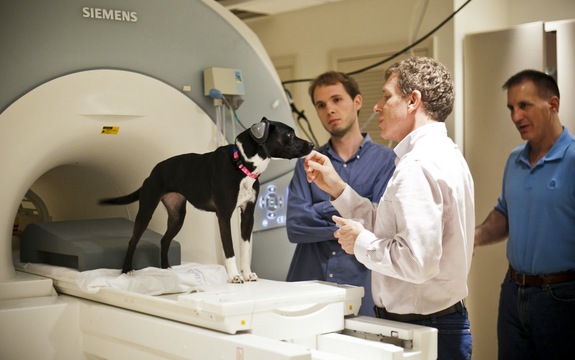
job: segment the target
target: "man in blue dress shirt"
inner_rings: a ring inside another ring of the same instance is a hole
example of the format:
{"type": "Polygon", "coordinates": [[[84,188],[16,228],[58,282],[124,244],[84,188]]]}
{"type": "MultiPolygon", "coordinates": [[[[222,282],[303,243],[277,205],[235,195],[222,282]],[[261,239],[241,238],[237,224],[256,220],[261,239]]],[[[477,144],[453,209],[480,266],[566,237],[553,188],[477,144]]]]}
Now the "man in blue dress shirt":
{"type": "MultiPolygon", "coordinates": [[[[362,106],[362,98],[356,80],[340,72],[329,71],[315,78],[308,91],[322,125],[330,135],[330,140],[316,151],[329,157],[333,165],[343,180],[364,197],[368,198],[374,203],[378,203],[394,170],[395,154],[390,148],[373,143],[368,134],[361,134],[358,118],[359,111],[362,106]]],[[[297,244],[287,277],[287,281],[320,280],[364,287],[365,293],[359,313],[363,315],[374,316],[370,271],[353,256],[344,252],[333,235],[337,228],[331,216],[339,214],[329,201],[329,195],[307,181],[302,158],[296,164],[294,174],[290,184],[287,208],[287,230],[289,241],[297,244]]]]}

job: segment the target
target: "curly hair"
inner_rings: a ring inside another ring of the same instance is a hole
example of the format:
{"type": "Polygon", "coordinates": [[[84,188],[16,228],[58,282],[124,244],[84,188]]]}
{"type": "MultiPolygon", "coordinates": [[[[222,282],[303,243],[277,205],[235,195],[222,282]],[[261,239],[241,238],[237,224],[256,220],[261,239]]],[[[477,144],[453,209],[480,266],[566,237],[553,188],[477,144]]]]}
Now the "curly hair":
{"type": "Polygon", "coordinates": [[[407,96],[416,90],[420,92],[422,101],[429,116],[436,121],[444,122],[447,117],[453,110],[454,98],[454,93],[452,76],[445,66],[432,58],[413,56],[397,62],[392,65],[386,70],[385,75],[386,80],[393,75],[397,75],[397,83],[400,91],[403,96],[407,96]]]}

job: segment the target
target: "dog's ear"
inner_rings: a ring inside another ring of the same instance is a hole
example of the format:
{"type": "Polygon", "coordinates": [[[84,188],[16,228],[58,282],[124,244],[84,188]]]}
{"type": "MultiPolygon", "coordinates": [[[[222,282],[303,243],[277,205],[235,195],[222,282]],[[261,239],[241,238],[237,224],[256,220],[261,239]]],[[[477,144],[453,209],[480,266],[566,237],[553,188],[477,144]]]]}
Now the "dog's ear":
{"type": "Polygon", "coordinates": [[[264,144],[267,139],[269,132],[269,121],[264,117],[261,122],[254,124],[250,129],[250,134],[255,141],[259,144],[264,144]]]}

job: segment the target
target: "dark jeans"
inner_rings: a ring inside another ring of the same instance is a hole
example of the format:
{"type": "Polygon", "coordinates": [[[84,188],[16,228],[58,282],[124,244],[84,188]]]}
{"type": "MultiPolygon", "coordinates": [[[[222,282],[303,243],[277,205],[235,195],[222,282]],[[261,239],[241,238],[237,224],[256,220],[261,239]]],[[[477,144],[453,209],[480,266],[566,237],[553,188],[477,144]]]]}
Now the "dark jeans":
{"type": "Polygon", "coordinates": [[[472,338],[467,309],[464,309],[451,314],[437,317],[432,317],[426,320],[410,321],[413,324],[431,327],[438,329],[438,360],[470,360],[472,355],[472,338]]]}
{"type": "MultiPolygon", "coordinates": [[[[426,319],[418,320],[403,321],[403,322],[435,328],[438,330],[438,360],[470,360],[472,353],[472,338],[468,316],[467,308],[461,307],[461,309],[451,314],[439,316],[430,316],[426,319]]],[[[387,318],[386,314],[377,314],[383,318],[387,318]]],[[[397,320],[390,317],[393,320],[397,320]]]]}
{"type": "Polygon", "coordinates": [[[575,351],[575,281],[539,286],[524,286],[518,285],[507,275],[501,287],[498,322],[498,347],[500,360],[561,359],[568,359],[573,358],[575,351]]]}

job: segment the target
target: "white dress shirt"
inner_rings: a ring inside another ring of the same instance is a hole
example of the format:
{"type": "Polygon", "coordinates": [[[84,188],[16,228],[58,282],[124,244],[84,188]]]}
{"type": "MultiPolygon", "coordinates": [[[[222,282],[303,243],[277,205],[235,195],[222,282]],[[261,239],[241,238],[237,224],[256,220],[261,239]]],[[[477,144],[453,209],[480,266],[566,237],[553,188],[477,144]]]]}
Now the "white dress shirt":
{"type": "Polygon", "coordinates": [[[395,147],[394,151],[398,157],[395,171],[377,207],[347,186],[342,194],[331,202],[344,218],[359,218],[363,220],[365,229],[357,238],[354,248],[356,258],[372,271],[372,288],[375,305],[397,314],[428,314],[443,310],[465,298],[468,294],[467,279],[472,257],[475,222],[474,205],[474,186],[472,176],[462,153],[449,137],[444,122],[439,122],[425,125],[413,131],[395,147]]]}

